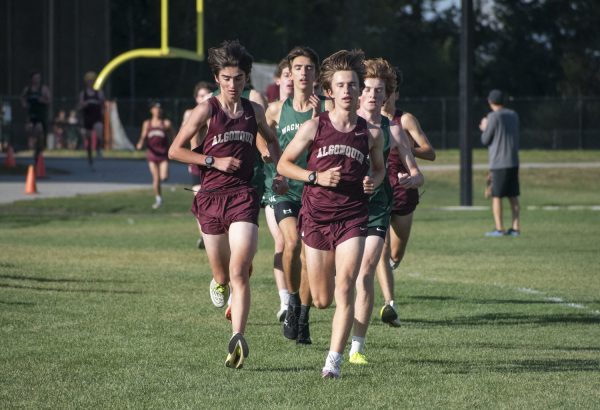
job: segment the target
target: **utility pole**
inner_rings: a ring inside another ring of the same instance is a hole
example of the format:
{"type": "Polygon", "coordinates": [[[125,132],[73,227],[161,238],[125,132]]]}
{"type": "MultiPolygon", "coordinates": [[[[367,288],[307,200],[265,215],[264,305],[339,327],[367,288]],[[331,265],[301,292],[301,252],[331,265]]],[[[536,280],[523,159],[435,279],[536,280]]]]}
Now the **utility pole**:
{"type": "Polygon", "coordinates": [[[472,0],[461,0],[461,23],[460,46],[459,89],[459,130],[460,152],[460,204],[463,206],[472,206],[473,202],[472,197],[472,145],[470,135],[472,120],[472,93],[473,85],[472,76],[473,46],[472,42],[473,36],[473,7],[472,0]]]}

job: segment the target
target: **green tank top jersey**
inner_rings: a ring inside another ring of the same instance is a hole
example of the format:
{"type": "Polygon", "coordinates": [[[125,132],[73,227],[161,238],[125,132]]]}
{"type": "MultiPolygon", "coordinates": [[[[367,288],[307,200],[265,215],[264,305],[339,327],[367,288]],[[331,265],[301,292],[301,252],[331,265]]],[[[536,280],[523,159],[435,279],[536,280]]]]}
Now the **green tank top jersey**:
{"type": "MultiPolygon", "coordinates": [[[[369,203],[369,213],[371,213],[371,208],[374,207],[380,208],[382,207],[391,209],[391,205],[393,197],[393,191],[388,177],[387,166],[383,182],[378,186],[374,193],[370,196],[369,203]]],[[[384,139],[384,163],[387,164],[388,158],[390,151],[390,120],[382,115],[381,125],[380,127],[383,133],[384,139]]]]}
{"type": "MultiPolygon", "coordinates": [[[[281,150],[284,151],[288,144],[291,142],[300,126],[305,122],[311,119],[313,115],[313,109],[303,112],[298,112],[294,110],[292,97],[285,100],[282,106],[278,127],[278,137],[281,150]]],[[[288,179],[289,191],[284,195],[275,195],[275,203],[286,201],[301,203],[301,199],[304,186],[304,182],[291,179],[288,179]]],[[[302,168],[307,168],[307,154],[305,151],[295,163],[302,168]]]]}
{"type": "MultiPolygon", "coordinates": [[[[265,193],[265,174],[263,170],[265,165],[260,154],[257,149],[256,158],[254,166],[254,172],[253,177],[251,181],[252,186],[255,188],[260,198],[262,198],[265,193]]],[[[248,88],[243,91],[241,98],[249,99],[251,89],[248,88]]],[[[220,88],[218,88],[212,92],[212,96],[218,96],[220,93],[220,88]]]]}

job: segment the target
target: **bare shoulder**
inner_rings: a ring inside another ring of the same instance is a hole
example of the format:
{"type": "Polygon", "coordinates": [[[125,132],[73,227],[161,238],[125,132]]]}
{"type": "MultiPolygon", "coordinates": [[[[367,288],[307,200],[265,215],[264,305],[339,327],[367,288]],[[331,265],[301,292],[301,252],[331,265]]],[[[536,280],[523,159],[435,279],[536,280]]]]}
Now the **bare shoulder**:
{"type": "Polygon", "coordinates": [[[168,119],[166,119],[165,118],[164,123],[167,128],[170,128],[172,126],[172,122],[168,119]]]}
{"type": "Polygon", "coordinates": [[[284,101],[276,101],[268,105],[266,111],[267,119],[270,119],[276,122],[278,122],[279,118],[283,105],[284,101]]]}
{"type": "Polygon", "coordinates": [[[314,134],[315,135],[318,128],[319,122],[319,118],[317,117],[306,121],[302,124],[300,126],[297,133],[298,134],[309,137],[310,139],[314,138],[314,134]]]}
{"type": "Polygon", "coordinates": [[[403,128],[408,129],[409,129],[421,126],[420,125],[418,120],[413,114],[406,112],[401,116],[400,121],[403,128]]]}
{"type": "Polygon", "coordinates": [[[262,94],[257,91],[253,89],[249,91],[249,100],[259,105],[264,109],[266,105],[265,103],[265,99],[262,95],[262,94]]]}

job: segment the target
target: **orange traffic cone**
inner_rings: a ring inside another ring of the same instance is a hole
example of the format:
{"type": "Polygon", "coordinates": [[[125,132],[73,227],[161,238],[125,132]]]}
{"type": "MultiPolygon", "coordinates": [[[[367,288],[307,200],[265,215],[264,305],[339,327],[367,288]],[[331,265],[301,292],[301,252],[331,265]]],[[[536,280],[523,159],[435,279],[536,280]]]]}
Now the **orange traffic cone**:
{"type": "Polygon", "coordinates": [[[36,172],[36,176],[39,178],[45,178],[46,176],[46,171],[43,153],[39,152],[41,153],[38,155],[37,162],[35,168],[36,172]]]}
{"type": "Polygon", "coordinates": [[[25,192],[27,194],[37,194],[36,181],[36,177],[35,168],[33,165],[29,165],[27,173],[25,192]]]}
{"type": "Polygon", "coordinates": [[[16,162],[13,147],[9,145],[7,149],[4,165],[7,168],[15,168],[16,166],[16,162]]]}

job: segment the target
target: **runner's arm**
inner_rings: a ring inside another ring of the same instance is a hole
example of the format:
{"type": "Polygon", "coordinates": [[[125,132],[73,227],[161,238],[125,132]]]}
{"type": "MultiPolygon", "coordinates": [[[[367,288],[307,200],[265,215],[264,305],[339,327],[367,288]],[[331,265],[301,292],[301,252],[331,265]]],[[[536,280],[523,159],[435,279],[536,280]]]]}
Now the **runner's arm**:
{"type": "Polygon", "coordinates": [[[392,124],[390,127],[390,133],[392,137],[391,146],[398,149],[400,158],[409,174],[398,173],[398,181],[401,186],[408,188],[416,188],[422,186],[424,182],[424,177],[419,169],[410,147],[409,138],[404,131],[402,127],[397,124],[392,124]]]}
{"type": "Polygon", "coordinates": [[[400,119],[403,129],[407,131],[410,137],[416,142],[417,146],[412,146],[412,151],[414,156],[420,158],[431,161],[435,161],[436,155],[434,149],[421,127],[419,122],[415,116],[409,113],[405,113],[400,119]]]}

